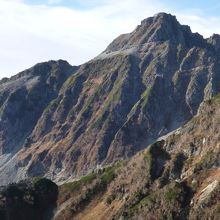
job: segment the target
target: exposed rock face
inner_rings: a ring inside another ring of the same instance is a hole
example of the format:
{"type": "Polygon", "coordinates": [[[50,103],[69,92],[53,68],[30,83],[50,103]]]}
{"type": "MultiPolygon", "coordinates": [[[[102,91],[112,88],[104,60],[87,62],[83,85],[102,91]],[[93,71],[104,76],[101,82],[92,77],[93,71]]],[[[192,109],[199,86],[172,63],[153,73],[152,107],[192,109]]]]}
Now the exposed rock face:
{"type": "Polygon", "coordinates": [[[196,114],[201,103],[220,92],[219,35],[214,35],[208,39],[204,39],[201,35],[192,33],[189,27],[180,25],[174,16],[165,13],[161,13],[143,21],[132,33],[122,35],[112,42],[102,54],[77,69],[62,61],[46,63],[42,66],[38,65],[31,69],[8,80],[3,80],[0,85],[1,97],[0,147],[2,156],[0,156],[0,175],[5,183],[14,180],[18,180],[28,176],[44,175],[57,181],[86,173],[100,164],[107,164],[122,158],[127,158],[156,140],[159,137],[179,127],[196,114]],[[12,153],[13,157],[7,157],[8,153],[12,153]]]}
{"type": "Polygon", "coordinates": [[[220,122],[220,94],[210,100],[203,103],[199,113],[183,126],[171,134],[152,144],[146,149],[138,153],[130,159],[117,162],[113,166],[93,172],[77,181],[63,184],[59,187],[60,193],[58,197],[58,208],[53,219],[57,220],[66,219],[76,219],[85,220],[94,218],[98,220],[107,219],[105,220],[146,219],[179,219],[184,220],[207,219],[220,219],[220,140],[219,136],[220,122]]]}
{"type": "Polygon", "coordinates": [[[59,91],[63,83],[76,69],[76,67],[72,67],[65,61],[60,60],[58,61],[52,61],[35,65],[34,67],[18,74],[19,75],[14,76],[9,79],[5,79],[0,82],[0,160],[1,185],[2,185],[8,182],[7,178],[13,180],[17,172],[16,161],[16,155],[23,147],[27,147],[30,141],[29,136],[33,131],[37,123],[43,112],[48,106],[51,101],[58,96],[59,91]]]}
{"type": "Polygon", "coordinates": [[[178,129],[171,134],[152,144],[146,149],[138,153],[134,156],[126,160],[122,160],[117,162],[112,166],[101,168],[83,177],[76,181],[64,183],[58,187],[52,181],[42,178],[37,178],[0,188],[0,218],[4,220],[23,219],[33,219],[40,220],[45,219],[64,220],[87,220],[94,219],[98,220],[153,219],[179,219],[183,220],[206,219],[220,219],[220,141],[218,132],[220,128],[220,94],[203,103],[198,114],[182,127],[178,129]]]}

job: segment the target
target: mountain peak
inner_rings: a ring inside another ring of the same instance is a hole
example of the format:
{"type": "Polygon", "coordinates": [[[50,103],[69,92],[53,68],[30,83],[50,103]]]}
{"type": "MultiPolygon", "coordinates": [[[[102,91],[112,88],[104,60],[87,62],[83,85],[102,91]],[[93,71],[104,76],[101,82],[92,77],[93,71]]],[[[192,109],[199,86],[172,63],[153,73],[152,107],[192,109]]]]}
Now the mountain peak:
{"type": "Polygon", "coordinates": [[[159,12],[161,13],[158,13],[151,17],[149,17],[141,21],[141,25],[143,25],[157,22],[158,20],[167,22],[172,21],[178,22],[176,18],[176,16],[174,16],[174,15],[163,12],[159,12]]]}
{"type": "Polygon", "coordinates": [[[118,51],[124,51],[128,49],[142,48],[145,44],[150,43],[157,42],[170,41],[173,43],[182,44],[186,45],[186,42],[190,42],[195,43],[194,38],[199,38],[199,41],[203,40],[202,36],[193,34],[189,26],[185,25],[181,25],[176,18],[176,16],[162,12],[161,12],[153,16],[142,20],[141,24],[137,26],[133,32],[126,34],[120,36],[113,41],[107,48],[104,52],[107,53],[118,51]]]}
{"type": "Polygon", "coordinates": [[[190,27],[182,25],[177,21],[176,16],[162,12],[157,14],[152,17],[145,19],[140,23],[142,24],[136,28],[139,29],[143,29],[147,31],[145,32],[150,32],[151,34],[148,39],[149,42],[156,41],[164,41],[168,40],[177,41],[182,41],[184,37],[184,32],[191,33],[190,27]]]}

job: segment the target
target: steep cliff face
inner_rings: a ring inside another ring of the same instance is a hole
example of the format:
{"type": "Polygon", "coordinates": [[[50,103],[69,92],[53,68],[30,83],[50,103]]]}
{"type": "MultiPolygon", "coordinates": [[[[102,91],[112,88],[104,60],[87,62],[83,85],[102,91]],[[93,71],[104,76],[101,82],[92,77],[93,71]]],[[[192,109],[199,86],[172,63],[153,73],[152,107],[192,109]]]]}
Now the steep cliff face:
{"type": "MultiPolygon", "coordinates": [[[[7,96],[4,95],[4,88],[10,88],[7,81],[1,83],[0,88],[3,95],[1,111],[3,115],[11,111],[12,116],[7,120],[3,120],[4,125],[0,126],[1,130],[2,168],[0,168],[0,175],[5,181],[16,180],[29,176],[44,175],[57,181],[86,173],[90,170],[94,169],[100,164],[107,164],[122,158],[127,158],[141,150],[161,136],[179,127],[196,114],[201,103],[220,92],[220,78],[219,35],[214,35],[208,39],[204,39],[201,35],[192,33],[189,27],[180,25],[174,16],[165,13],[161,13],[146,19],[131,33],[120,36],[110,44],[104,52],[78,69],[69,67],[67,72],[63,66],[58,65],[61,71],[68,73],[61,81],[56,78],[52,80],[56,85],[56,89],[52,83],[45,87],[41,85],[33,87],[33,98],[27,99],[35,105],[34,111],[35,119],[31,118],[28,126],[21,126],[22,122],[26,125],[26,119],[21,122],[19,111],[28,118],[28,110],[30,103],[24,98],[23,90],[9,91],[7,96]],[[14,158],[8,160],[7,167],[4,167],[7,153],[14,151],[18,152],[14,158]],[[11,118],[19,121],[14,128],[11,118]],[[11,96],[14,104],[6,97],[11,96]],[[12,93],[16,97],[14,102],[12,93]],[[13,135],[15,139],[11,144],[13,135]],[[39,93],[39,97],[34,92],[39,93]]],[[[41,78],[44,86],[52,74],[50,70],[46,70],[48,78],[41,78]]],[[[13,88],[18,76],[9,81],[13,88]]],[[[21,88],[28,87],[23,81],[21,88]]],[[[35,69],[32,70],[35,75],[35,69]]]]}
{"type": "Polygon", "coordinates": [[[138,153],[130,159],[117,162],[113,166],[98,170],[88,175],[77,181],[63,184],[59,188],[60,193],[57,201],[58,207],[55,212],[53,219],[59,220],[64,219],[76,219],[85,220],[94,218],[98,220],[104,219],[108,220],[139,219],[180,219],[184,220],[205,219],[220,219],[220,140],[218,132],[220,128],[220,95],[219,95],[203,103],[198,114],[182,127],[178,129],[174,132],[151,145],[145,150],[138,153]]]}
{"type": "Polygon", "coordinates": [[[20,73],[19,74],[8,79],[3,79],[0,83],[0,150],[0,173],[2,173],[1,180],[2,185],[8,182],[7,177],[12,180],[17,171],[16,160],[18,152],[29,143],[29,136],[33,131],[37,123],[43,112],[48,106],[51,101],[58,96],[59,91],[63,83],[77,68],[71,66],[65,61],[59,60],[61,61],[52,61],[45,63],[38,64],[31,68],[20,73]]]}
{"type": "Polygon", "coordinates": [[[33,219],[40,220],[45,219],[64,220],[88,220],[93,219],[100,220],[151,219],[176,219],[187,220],[214,219],[220,219],[220,140],[218,132],[220,128],[220,94],[213,98],[204,102],[201,106],[197,115],[192,118],[189,122],[169,135],[165,136],[131,158],[117,162],[112,166],[108,166],[104,168],[100,168],[76,181],[72,182],[67,182],[58,186],[49,180],[42,178],[35,178],[32,180],[26,180],[19,183],[0,188],[0,216],[2,220],[24,219],[33,219]]]}

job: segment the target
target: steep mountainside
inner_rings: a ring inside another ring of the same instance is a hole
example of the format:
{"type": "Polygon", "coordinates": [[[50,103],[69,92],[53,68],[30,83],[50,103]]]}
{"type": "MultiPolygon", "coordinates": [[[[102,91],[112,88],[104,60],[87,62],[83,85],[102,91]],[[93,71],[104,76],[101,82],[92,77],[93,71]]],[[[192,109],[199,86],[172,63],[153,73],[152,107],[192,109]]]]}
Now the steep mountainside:
{"type": "Polygon", "coordinates": [[[215,220],[220,219],[220,138],[219,134],[220,126],[220,94],[214,98],[205,102],[196,116],[185,125],[177,130],[166,138],[160,140],[151,145],[145,150],[140,152],[129,160],[117,162],[114,166],[99,170],[84,177],[80,181],[64,184],[59,187],[58,206],[54,215],[54,219],[59,220],[77,219],[84,220],[94,219],[98,220],[127,219],[142,220],[173,219],[192,220],[211,219],[215,220]]]}
{"type": "Polygon", "coordinates": [[[1,177],[0,186],[8,182],[8,177],[9,175],[13,181],[13,176],[15,177],[17,170],[16,164],[18,152],[29,143],[29,136],[33,131],[37,122],[51,101],[58,96],[59,91],[64,81],[78,69],[71,66],[65,61],[60,60],[58,61],[52,61],[35,65],[33,68],[24,71],[15,76],[14,76],[9,79],[4,78],[4,79],[0,81],[0,169],[1,177]]]}
{"type": "Polygon", "coordinates": [[[128,158],[152,143],[159,137],[179,127],[195,115],[201,103],[220,92],[220,35],[214,35],[208,39],[204,39],[201,35],[192,33],[189,27],[180,25],[174,16],[165,13],[161,13],[142,21],[140,25],[131,33],[120,36],[109,45],[105,51],[94,59],[78,68],[72,67],[62,61],[40,64],[31,69],[8,80],[3,80],[0,85],[1,102],[0,141],[1,154],[0,159],[0,176],[3,180],[1,184],[31,176],[45,176],[57,181],[81,175],[97,168],[97,165],[103,165],[111,163],[119,159],[128,158]]]}
{"type": "Polygon", "coordinates": [[[130,219],[139,220],[178,219],[183,220],[220,219],[220,138],[219,134],[220,126],[220,94],[202,104],[199,110],[199,113],[186,124],[171,134],[152,144],[145,150],[139,152],[130,159],[118,161],[112,166],[98,169],[94,172],[88,174],[77,181],[65,183],[57,188],[56,185],[45,179],[35,178],[32,182],[28,181],[29,184],[24,185],[24,183],[14,184],[0,190],[0,217],[4,220],[17,220],[17,216],[22,216],[23,220],[32,218],[38,220],[50,218],[56,220],[89,220],[93,219],[100,220],[121,220],[130,219]],[[28,207],[28,212],[21,211],[28,207]]]}

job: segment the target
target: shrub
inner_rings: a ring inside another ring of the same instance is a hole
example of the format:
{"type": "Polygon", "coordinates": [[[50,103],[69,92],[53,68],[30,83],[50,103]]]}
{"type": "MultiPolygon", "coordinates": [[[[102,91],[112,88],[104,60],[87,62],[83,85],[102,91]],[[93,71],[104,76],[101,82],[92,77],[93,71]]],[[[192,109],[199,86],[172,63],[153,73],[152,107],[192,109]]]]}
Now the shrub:
{"type": "Polygon", "coordinates": [[[179,188],[175,187],[171,188],[169,188],[165,193],[165,200],[169,202],[174,201],[178,198],[180,192],[179,188]]]}
{"type": "Polygon", "coordinates": [[[101,179],[101,185],[104,186],[108,185],[115,177],[116,176],[115,173],[115,168],[113,167],[109,167],[107,168],[106,168],[105,172],[102,174],[101,179]]]}
{"type": "Polygon", "coordinates": [[[109,206],[112,202],[113,201],[116,199],[116,195],[114,194],[112,194],[108,196],[106,200],[106,202],[109,206]]]}

